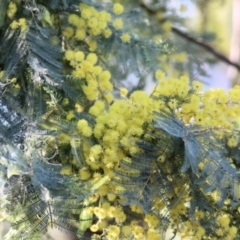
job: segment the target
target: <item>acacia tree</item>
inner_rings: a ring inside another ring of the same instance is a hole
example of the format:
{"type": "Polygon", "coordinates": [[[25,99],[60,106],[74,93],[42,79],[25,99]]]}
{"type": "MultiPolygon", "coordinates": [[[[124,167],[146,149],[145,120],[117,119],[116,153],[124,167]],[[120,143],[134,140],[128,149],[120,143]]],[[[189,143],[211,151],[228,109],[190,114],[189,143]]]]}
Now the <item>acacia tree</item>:
{"type": "Polygon", "coordinates": [[[1,177],[4,187],[1,204],[5,212],[0,217],[11,222],[12,226],[5,239],[39,239],[50,228],[57,228],[77,239],[145,239],[154,240],[165,239],[165,233],[169,228],[172,232],[172,240],[177,235],[194,239],[234,239],[238,237],[239,216],[238,211],[240,193],[239,154],[239,138],[240,88],[237,86],[227,92],[218,88],[203,92],[203,84],[195,79],[205,73],[201,63],[213,62],[210,53],[234,66],[239,67],[203,41],[183,31],[184,19],[165,1],[121,1],[121,3],[85,0],[15,1],[1,0],[0,29],[1,98],[0,103],[1,157],[0,161],[1,177]],[[142,90],[149,75],[157,84],[149,95],[142,90]],[[136,85],[127,80],[132,73],[138,78],[136,85]]]}

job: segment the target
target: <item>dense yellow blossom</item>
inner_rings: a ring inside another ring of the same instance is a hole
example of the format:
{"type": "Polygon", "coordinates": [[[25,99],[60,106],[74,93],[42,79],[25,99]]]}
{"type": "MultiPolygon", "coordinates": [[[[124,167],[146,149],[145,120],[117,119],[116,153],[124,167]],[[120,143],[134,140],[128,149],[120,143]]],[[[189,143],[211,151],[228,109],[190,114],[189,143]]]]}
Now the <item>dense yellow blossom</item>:
{"type": "Polygon", "coordinates": [[[13,18],[15,15],[17,11],[17,7],[16,3],[15,3],[11,1],[8,6],[7,14],[9,18],[13,18]]]}
{"type": "Polygon", "coordinates": [[[99,230],[99,226],[97,224],[93,224],[92,226],[91,224],[90,230],[93,232],[97,232],[99,230]]]}
{"type": "Polygon", "coordinates": [[[236,137],[232,137],[228,139],[227,144],[229,147],[236,147],[238,143],[238,141],[236,137]]]}
{"type": "Polygon", "coordinates": [[[11,29],[17,29],[19,27],[19,23],[15,20],[10,24],[11,29]]]}
{"type": "Polygon", "coordinates": [[[79,170],[79,176],[81,180],[85,180],[89,179],[91,175],[90,171],[86,168],[83,168],[79,170]]]}
{"type": "Polygon", "coordinates": [[[123,33],[125,34],[122,34],[120,38],[121,38],[122,42],[126,43],[130,42],[131,37],[130,36],[128,33],[123,33]]]}
{"type": "Polygon", "coordinates": [[[117,3],[116,3],[113,5],[113,9],[114,13],[118,15],[122,13],[124,9],[124,8],[121,4],[117,3]]]}
{"type": "Polygon", "coordinates": [[[72,37],[74,35],[74,31],[73,28],[69,27],[68,27],[64,29],[63,32],[63,36],[67,37],[68,38],[72,37]]]}
{"type": "Polygon", "coordinates": [[[27,20],[24,18],[20,18],[19,21],[18,21],[21,28],[22,33],[23,32],[27,30],[28,28],[27,24],[27,20]]]}
{"type": "MultiPolygon", "coordinates": [[[[176,72],[170,75],[158,70],[155,74],[157,85],[151,94],[141,91],[135,91],[128,94],[128,90],[114,83],[110,72],[102,63],[101,46],[97,44],[98,39],[116,36],[124,43],[128,43],[132,40],[129,33],[118,31],[124,28],[123,19],[116,16],[122,13],[124,9],[120,3],[114,3],[112,16],[106,9],[102,11],[95,7],[82,3],[79,6],[80,14],[70,14],[68,18],[69,26],[63,30],[63,34],[67,37],[81,42],[80,46],[75,49],[69,48],[65,53],[65,59],[72,69],[72,73],[87,99],[88,105],[79,112],[85,111],[92,120],[77,119],[76,134],[86,140],[84,147],[85,166],[74,171],[82,180],[96,183],[91,189],[94,193],[90,201],[95,205],[87,210],[94,217],[94,221],[90,223],[88,227],[93,233],[102,231],[109,240],[117,239],[161,240],[161,223],[159,217],[151,213],[146,213],[140,204],[131,204],[128,211],[141,216],[142,222],[134,221],[127,221],[127,213],[120,205],[126,201],[121,194],[126,190],[125,186],[111,181],[116,169],[122,171],[122,163],[132,164],[135,154],[142,151],[136,143],[144,136],[151,140],[151,134],[146,135],[146,127],[149,131],[154,116],[153,112],[164,110],[174,112],[181,121],[188,126],[206,129],[217,129],[222,135],[222,140],[230,147],[236,147],[238,143],[238,138],[228,133],[236,125],[240,110],[240,87],[237,86],[227,92],[220,89],[210,90],[203,92],[203,84],[197,80],[191,82],[186,73],[181,76],[176,72]],[[107,176],[109,181],[99,184],[107,176]],[[120,100],[114,97],[120,94],[120,100]],[[118,89],[119,93],[112,91],[118,89]]],[[[171,224],[182,224],[178,232],[183,238],[202,239],[206,232],[199,222],[205,217],[205,212],[197,210],[194,221],[181,221],[179,215],[187,215],[189,210],[186,204],[184,199],[175,205],[169,212],[171,219],[171,224]]],[[[216,221],[221,229],[217,230],[216,235],[229,239],[236,234],[236,228],[232,227],[228,216],[219,216],[216,221]]],[[[163,200],[156,197],[151,205],[156,212],[165,210],[166,206],[163,200]]],[[[183,63],[188,60],[185,52],[170,55],[173,62],[183,63]]],[[[167,152],[157,157],[158,163],[167,163],[167,152]]],[[[161,25],[167,33],[171,31],[171,22],[167,21],[161,25]]],[[[74,138],[62,136],[62,144],[72,144],[74,138]]],[[[205,165],[211,160],[207,159],[198,164],[199,171],[203,171],[205,165]]],[[[66,119],[71,120],[79,116],[71,111],[67,113],[66,119]]],[[[72,174],[72,168],[62,168],[62,174],[72,174]]],[[[128,174],[138,176],[138,171],[129,170],[128,174]]],[[[162,70],[169,68],[162,63],[162,70]]],[[[74,168],[76,167],[77,157],[74,158],[74,168]]],[[[173,190],[179,193],[179,185],[173,190]]],[[[170,191],[167,194],[170,199],[173,195],[170,191]]],[[[165,17],[158,15],[159,19],[165,17]]],[[[164,40],[164,35],[159,37],[164,40]]]]}
{"type": "Polygon", "coordinates": [[[75,37],[77,40],[84,40],[86,37],[86,32],[84,28],[79,28],[76,30],[75,37]]]}
{"type": "Polygon", "coordinates": [[[123,28],[123,23],[121,18],[118,18],[114,20],[113,24],[114,28],[117,28],[115,29],[119,30],[123,28]]]}

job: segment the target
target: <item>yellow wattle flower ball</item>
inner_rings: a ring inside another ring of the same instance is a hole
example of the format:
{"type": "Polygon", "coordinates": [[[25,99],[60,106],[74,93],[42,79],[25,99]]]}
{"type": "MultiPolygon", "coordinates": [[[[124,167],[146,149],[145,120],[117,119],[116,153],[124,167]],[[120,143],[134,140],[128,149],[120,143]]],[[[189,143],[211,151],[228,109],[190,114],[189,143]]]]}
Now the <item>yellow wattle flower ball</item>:
{"type": "Polygon", "coordinates": [[[119,3],[115,3],[113,6],[113,11],[116,15],[120,15],[124,10],[124,7],[119,3]]]}
{"type": "Polygon", "coordinates": [[[193,90],[199,92],[197,91],[201,91],[203,88],[203,84],[201,82],[197,81],[193,81],[192,86],[193,86],[193,90]]]}
{"type": "Polygon", "coordinates": [[[18,22],[14,20],[10,25],[10,28],[13,29],[17,29],[19,27],[19,23],[18,22]]]}
{"type": "Polygon", "coordinates": [[[65,38],[70,38],[74,35],[74,31],[73,28],[69,27],[66,27],[63,31],[63,36],[67,37],[65,38]]]}
{"type": "Polygon", "coordinates": [[[122,34],[120,38],[121,38],[122,42],[126,43],[130,42],[131,38],[131,36],[127,33],[123,34],[122,34]]]}
{"type": "Polygon", "coordinates": [[[99,226],[97,224],[93,224],[93,226],[92,224],[90,228],[91,232],[97,232],[99,230],[99,226]]]}
{"type": "Polygon", "coordinates": [[[77,40],[84,40],[86,37],[86,32],[84,28],[80,28],[76,30],[75,37],[77,40]]]}
{"type": "Polygon", "coordinates": [[[113,23],[114,28],[118,30],[122,29],[123,27],[123,23],[121,18],[117,18],[113,23]]]}
{"type": "Polygon", "coordinates": [[[89,179],[91,175],[90,171],[86,168],[83,168],[79,170],[79,175],[81,180],[85,180],[89,179]]]}
{"type": "Polygon", "coordinates": [[[74,51],[70,50],[67,50],[65,53],[65,59],[69,61],[72,61],[70,60],[74,59],[75,55],[74,51]]]}
{"type": "Polygon", "coordinates": [[[88,137],[90,137],[92,135],[92,131],[91,127],[87,126],[83,128],[81,132],[82,132],[83,136],[88,137]]]}
{"type": "Polygon", "coordinates": [[[77,51],[76,53],[75,51],[75,56],[74,56],[76,61],[80,62],[84,60],[84,56],[85,57],[83,52],[81,51],[77,51]]]}
{"type": "Polygon", "coordinates": [[[90,53],[89,55],[88,53],[86,60],[90,62],[94,65],[97,63],[98,58],[96,54],[94,53],[90,53]]]}
{"type": "Polygon", "coordinates": [[[232,148],[237,146],[238,142],[238,140],[236,138],[232,137],[228,139],[227,144],[228,146],[232,148]]]}
{"type": "Polygon", "coordinates": [[[82,119],[78,121],[77,125],[77,129],[80,131],[84,128],[88,126],[88,122],[84,119],[82,119]]]}
{"type": "Polygon", "coordinates": [[[8,6],[7,14],[9,18],[13,18],[15,15],[17,11],[17,6],[14,2],[10,2],[8,6]]]}
{"type": "Polygon", "coordinates": [[[70,14],[68,18],[68,22],[73,25],[76,26],[78,25],[79,18],[78,15],[74,14],[70,14]]]}
{"type": "Polygon", "coordinates": [[[103,34],[105,38],[109,38],[112,34],[112,33],[111,29],[108,28],[104,30],[103,33],[103,34]]]}
{"type": "Polygon", "coordinates": [[[120,94],[122,97],[126,97],[128,93],[128,90],[127,89],[122,87],[121,89],[120,87],[120,94]]]}

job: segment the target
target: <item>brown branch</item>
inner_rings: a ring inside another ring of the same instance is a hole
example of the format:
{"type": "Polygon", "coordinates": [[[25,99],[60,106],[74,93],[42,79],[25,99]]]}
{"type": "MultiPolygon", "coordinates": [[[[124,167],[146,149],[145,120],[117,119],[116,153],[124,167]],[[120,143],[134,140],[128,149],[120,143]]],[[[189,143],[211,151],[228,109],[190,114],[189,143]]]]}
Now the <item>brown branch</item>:
{"type": "MultiPolygon", "coordinates": [[[[200,39],[197,39],[191,36],[175,27],[172,26],[171,31],[175,34],[183,38],[188,41],[197,45],[206,50],[220,60],[232,66],[233,66],[239,70],[240,70],[240,65],[237,63],[232,61],[226,57],[226,56],[215,49],[207,43],[200,39]]],[[[152,9],[145,4],[144,5],[143,0],[140,4],[141,7],[145,9],[148,13],[152,14],[156,14],[156,10],[152,9]]]]}
{"type": "Polygon", "coordinates": [[[181,37],[203,48],[220,60],[230,65],[236,67],[239,71],[240,69],[240,65],[234,62],[233,62],[224,55],[205,42],[203,40],[194,38],[195,37],[190,36],[186,33],[185,33],[178,29],[174,27],[171,28],[172,32],[181,37]]]}

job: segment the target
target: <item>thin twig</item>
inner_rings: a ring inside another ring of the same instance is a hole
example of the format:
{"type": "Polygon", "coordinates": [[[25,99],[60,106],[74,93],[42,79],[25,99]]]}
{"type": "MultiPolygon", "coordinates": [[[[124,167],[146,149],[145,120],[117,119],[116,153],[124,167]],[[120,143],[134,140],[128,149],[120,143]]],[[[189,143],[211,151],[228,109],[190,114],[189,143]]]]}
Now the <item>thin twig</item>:
{"type": "MultiPolygon", "coordinates": [[[[175,27],[172,26],[171,31],[175,34],[187,40],[188,41],[193,43],[197,45],[206,50],[220,60],[240,70],[240,65],[237,63],[232,61],[226,57],[226,56],[215,49],[207,43],[200,39],[197,39],[191,36],[175,27]]],[[[156,11],[148,6],[142,1],[140,4],[141,7],[145,9],[148,13],[152,14],[156,14],[156,11]]]]}
{"type": "Polygon", "coordinates": [[[224,55],[205,42],[203,40],[194,38],[195,37],[190,36],[186,33],[183,32],[175,27],[172,27],[172,32],[181,37],[203,48],[209,52],[217,58],[222,61],[232,66],[233,66],[239,70],[240,70],[240,65],[234,62],[233,62],[224,55]]]}

